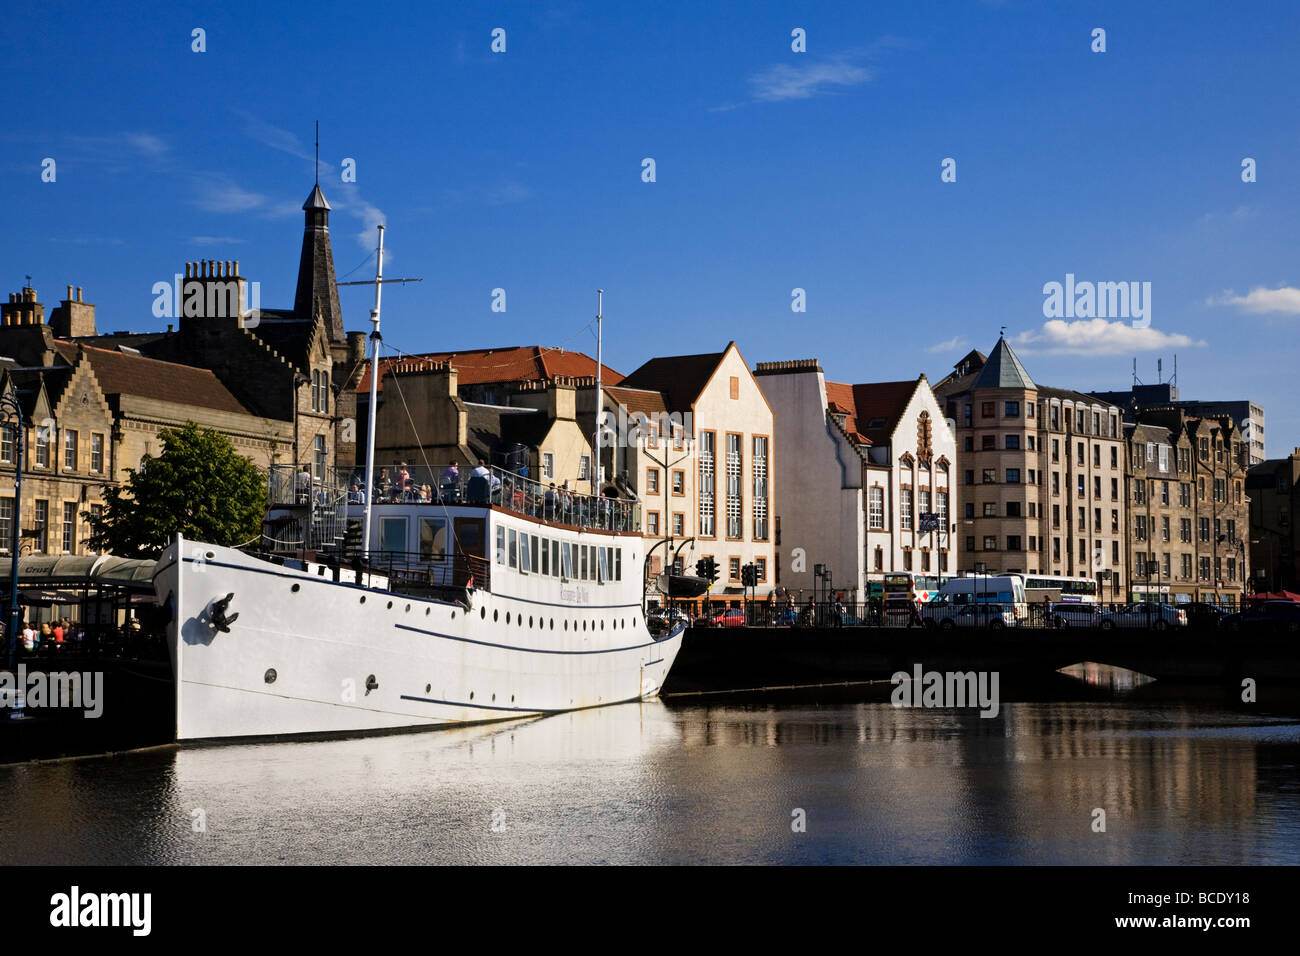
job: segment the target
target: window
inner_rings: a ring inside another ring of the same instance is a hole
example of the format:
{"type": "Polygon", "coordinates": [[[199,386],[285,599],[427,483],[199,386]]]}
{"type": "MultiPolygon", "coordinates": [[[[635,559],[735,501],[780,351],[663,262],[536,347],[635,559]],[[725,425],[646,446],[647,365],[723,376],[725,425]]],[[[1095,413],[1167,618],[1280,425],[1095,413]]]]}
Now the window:
{"type": "Polygon", "coordinates": [[[1096,436],[1101,434],[1101,416],[1099,412],[1094,412],[1092,417],[1093,423],[1093,432],[1096,436]]]}
{"type": "Polygon", "coordinates": [[[1037,506],[1035,502],[1031,501],[1027,503],[1028,515],[1030,518],[1037,517],[1037,506]]]}
{"type": "MultiPolygon", "coordinates": [[[[1006,515],[1009,517],[1020,517],[1021,505],[1019,501],[1011,501],[1006,503],[1006,515]]],[[[1019,550],[1017,547],[1011,550],[1019,550]]]]}
{"type": "Polygon", "coordinates": [[[704,537],[712,537],[716,536],[714,496],[715,492],[715,433],[706,431],[699,434],[699,534],[704,537]]]}
{"type": "Polygon", "coordinates": [[[657,536],[659,533],[659,513],[656,511],[648,511],[646,514],[646,522],[647,534],[657,536]]]}
{"type": "Polygon", "coordinates": [[[672,534],[679,537],[684,535],[684,513],[680,512],[673,512],[672,517],[672,534]]]}
{"type": "Polygon", "coordinates": [[[734,539],[743,537],[743,526],[742,519],[743,503],[741,445],[741,435],[729,432],[726,437],[727,529],[727,536],[734,539]]]}
{"type": "Polygon", "coordinates": [[[754,529],[753,534],[754,540],[765,541],[769,538],[768,523],[768,438],[763,436],[754,436],[753,441],[753,455],[751,467],[753,490],[752,508],[754,529]]]}
{"type": "Polygon", "coordinates": [[[1085,443],[1081,442],[1077,442],[1077,453],[1076,458],[1078,466],[1084,466],[1086,459],[1086,454],[1085,443]]]}
{"type": "Polygon", "coordinates": [[[650,467],[647,471],[647,477],[646,486],[648,494],[657,494],[659,491],[659,469],[650,467]]]}
{"type": "Polygon", "coordinates": [[[1087,527],[1086,520],[1086,512],[1083,507],[1079,507],[1078,512],[1077,523],[1078,529],[1086,531],[1087,527]]]}
{"type": "Polygon", "coordinates": [[[1093,447],[1093,463],[1094,467],[1101,467],[1101,446],[1096,444],[1093,447]]]}
{"type": "Polygon", "coordinates": [[[13,527],[14,505],[14,498],[0,498],[0,553],[10,554],[13,527]]]}
{"type": "Polygon", "coordinates": [[[1096,531],[1100,531],[1102,527],[1102,512],[1100,508],[1094,508],[1094,514],[1093,529],[1096,531]]]}
{"type": "Polygon", "coordinates": [[[36,435],[36,465],[39,467],[48,468],[50,459],[50,435],[51,429],[47,427],[41,426],[35,429],[36,435]]]}
{"type": "Polygon", "coordinates": [[[968,485],[974,485],[974,471],[969,469],[964,471],[964,483],[968,485]]]}
{"type": "Polygon", "coordinates": [[[1201,542],[1210,542],[1210,519],[1207,517],[1198,518],[1198,537],[1201,542]]]}
{"type": "MultiPolygon", "coordinates": [[[[1190,456],[1189,449],[1180,446],[1177,453],[1178,469],[1179,473],[1190,471],[1190,456]]],[[[1190,577],[1190,567],[1187,576],[1190,577]]]]}
{"type": "Polygon", "coordinates": [[[1035,484],[1036,475],[1034,469],[1028,469],[1027,474],[1027,484],[1035,484]]]}
{"type": "Polygon", "coordinates": [[[1170,502],[1169,485],[1169,481],[1162,481],[1160,498],[1162,506],[1168,506],[1170,502]]]}
{"type": "Polygon", "coordinates": [[[590,481],[592,476],[591,471],[591,455],[584,454],[579,457],[578,481],[590,481]]]}
{"type": "Polygon", "coordinates": [[[1061,559],[1060,537],[1053,537],[1053,561],[1059,563],[1061,559]]]}
{"type": "Polygon", "coordinates": [[[1207,555],[1199,559],[1199,579],[1207,582],[1210,578],[1210,559],[1207,555]]]}
{"type": "Polygon", "coordinates": [[[900,493],[900,528],[903,530],[911,530],[913,526],[912,517],[913,493],[911,488],[903,488],[900,493]]]}
{"type": "Polygon", "coordinates": [[[903,568],[907,571],[911,571],[913,566],[912,561],[912,549],[909,547],[905,547],[903,551],[903,568]]]}
{"type": "Polygon", "coordinates": [[[499,525],[496,529],[495,550],[495,559],[497,564],[505,564],[506,559],[505,528],[499,525]]]}
{"type": "Polygon", "coordinates": [[[1060,476],[1059,472],[1052,472],[1052,494],[1057,497],[1060,493],[1060,476]]]}
{"type": "Polygon", "coordinates": [[[948,493],[945,491],[940,491],[935,494],[936,500],[936,513],[940,531],[946,533],[948,526],[948,493]]]}
{"type": "Polygon", "coordinates": [[[1184,579],[1190,579],[1192,574],[1192,555],[1184,552],[1181,556],[1181,577],[1184,579]]]}
{"type": "Polygon", "coordinates": [[[765,582],[767,579],[767,566],[765,557],[757,557],[754,562],[756,570],[756,577],[759,582],[765,582]]]}
{"type": "Polygon", "coordinates": [[[1192,542],[1192,524],[1191,519],[1185,518],[1180,518],[1180,535],[1179,540],[1185,542],[1192,542]]]}
{"type": "Polygon", "coordinates": [[[1050,410],[1050,427],[1054,430],[1059,430],[1060,426],[1060,410],[1058,406],[1052,406],[1050,410]]]}
{"type": "Polygon", "coordinates": [[[1005,448],[1008,450],[1018,450],[1020,446],[1019,435],[1015,434],[1007,434],[1005,437],[1005,448]]]}
{"type": "Polygon", "coordinates": [[[982,436],[982,450],[994,450],[996,447],[996,435],[992,434],[987,434],[982,436]]]}
{"type": "Polygon", "coordinates": [[[728,558],[728,572],[730,581],[740,581],[740,559],[737,555],[728,558]]]}
{"type": "Polygon", "coordinates": [[[647,428],[647,447],[652,448],[658,448],[659,442],[659,425],[655,422],[649,422],[647,428]]]}
{"type": "Polygon", "coordinates": [[[15,426],[9,423],[5,423],[0,428],[0,461],[11,463],[14,461],[15,451],[15,426]]]}
{"type": "Polygon", "coordinates": [[[1146,540],[1146,515],[1134,515],[1134,538],[1137,540],[1146,540]]]}
{"type": "MultiPolygon", "coordinates": [[[[1028,550],[1031,552],[1037,552],[1038,549],[1037,544],[1037,537],[1033,535],[1029,535],[1029,545],[1028,550]]],[[[1032,409],[1032,405],[1028,407],[1032,409]]]]}
{"type": "Polygon", "coordinates": [[[988,551],[997,551],[997,536],[983,536],[983,550],[988,551]]]}
{"type": "Polygon", "coordinates": [[[1117,478],[1111,478],[1111,494],[1110,496],[1112,501],[1117,501],[1119,498],[1119,487],[1117,478]]]}
{"type": "Polygon", "coordinates": [[[1093,484],[1093,495],[1094,499],[1100,499],[1102,496],[1101,477],[1094,477],[1093,484]]]}
{"type": "Polygon", "coordinates": [[[530,541],[530,536],[534,541],[536,536],[531,536],[528,533],[519,532],[519,570],[524,574],[529,574],[533,571],[532,554],[533,545],[530,541]]]}
{"type": "Polygon", "coordinates": [[[965,505],[965,517],[970,518],[975,518],[974,502],[967,502],[965,505]]]}
{"type": "Polygon", "coordinates": [[[975,536],[965,536],[965,550],[968,552],[975,552],[975,536]]]}
{"type": "Polygon", "coordinates": [[[997,470],[993,468],[987,468],[982,470],[982,483],[996,483],[997,479],[997,470]]]}
{"type": "Polygon", "coordinates": [[[1027,446],[1028,450],[1035,450],[1036,446],[1036,440],[1033,434],[1026,436],[1027,442],[1027,446]]]}
{"type": "Polygon", "coordinates": [[[34,502],[34,519],[36,535],[33,548],[36,553],[45,553],[47,549],[48,539],[49,501],[39,499],[34,502]]]}
{"type": "Polygon", "coordinates": [[[869,488],[868,499],[868,525],[870,529],[879,530],[884,528],[883,488],[876,486],[869,488]]]}
{"type": "MultiPolygon", "coordinates": [[[[518,532],[511,528],[508,532],[508,565],[512,568],[517,568],[519,563],[518,552],[518,532]]],[[[396,519],[383,519],[387,521],[396,519]]]]}
{"type": "Polygon", "coordinates": [[[672,494],[676,496],[681,496],[685,494],[684,484],[685,478],[685,472],[682,470],[672,470],[672,494]]]}
{"type": "Polygon", "coordinates": [[[973,436],[966,436],[964,439],[964,450],[968,452],[974,451],[974,441],[973,436]]]}
{"type": "Polygon", "coordinates": [[[1111,533],[1118,534],[1120,529],[1119,526],[1119,511],[1116,509],[1111,509],[1111,533]]]}
{"type": "Polygon", "coordinates": [[[554,479],[554,452],[541,452],[541,467],[543,479],[554,479]]]}
{"type": "Polygon", "coordinates": [[[1059,439],[1053,439],[1051,445],[1051,457],[1053,462],[1059,462],[1059,439]]]}
{"type": "Polygon", "coordinates": [[[879,546],[877,546],[874,551],[874,570],[879,571],[883,570],[883,549],[879,546]]]}
{"type": "Polygon", "coordinates": [[[926,515],[931,513],[930,492],[924,488],[918,491],[917,513],[918,517],[918,522],[926,515]]]}
{"type": "Polygon", "coordinates": [[[1081,498],[1085,497],[1085,476],[1081,474],[1077,476],[1077,496],[1081,498]]]}
{"type": "Polygon", "coordinates": [[[1020,483],[1020,469],[1014,469],[1010,468],[1006,470],[1006,483],[1020,483]]]}
{"type": "Polygon", "coordinates": [[[1162,516],[1161,521],[1161,540],[1167,542],[1171,540],[1171,520],[1169,516],[1162,516]]]}
{"type": "Polygon", "coordinates": [[[323,481],[325,476],[326,452],[325,437],[322,435],[317,435],[314,440],[313,447],[313,478],[318,481],[323,481]]]}
{"type": "Polygon", "coordinates": [[[998,517],[998,507],[996,502],[984,502],[982,508],[982,515],[985,517],[998,517]]]}
{"type": "Polygon", "coordinates": [[[69,554],[75,552],[76,523],[76,502],[63,502],[62,539],[62,553],[69,554]]]}
{"type": "Polygon", "coordinates": [[[1004,410],[1005,417],[1019,417],[1020,413],[1020,405],[1018,401],[1005,401],[1004,410]]]}
{"type": "Polygon", "coordinates": [[[990,418],[995,416],[995,402],[989,401],[981,402],[981,413],[983,418],[990,418]]]}
{"type": "Polygon", "coordinates": [[[1026,408],[1026,414],[1028,418],[1035,418],[1035,407],[1033,403],[1029,403],[1026,408]]]}
{"type": "Polygon", "coordinates": [[[1009,535],[1007,539],[1007,551],[1021,551],[1021,537],[1016,535],[1009,535]]]}
{"type": "Polygon", "coordinates": [[[1113,469],[1118,467],[1118,450],[1117,446],[1112,445],[1110,449],[1110,467],[1113,469]]]}
{"type": "Polygon", "coordinates": [[[95,473],[103,473],[104,469],[103,462],[104,440],[104,435],[99,433],[92,433],[91,437],[92,441],[91,448],[91,471],[95,473]]]}
{"type": "Polygon", "coordinates": [[[1139,478],[1134,480],[1133,487],[1134,497],[1134,504],[1145,504],[1146,500],[1146,484],[1145,480],[1139,478]]]}

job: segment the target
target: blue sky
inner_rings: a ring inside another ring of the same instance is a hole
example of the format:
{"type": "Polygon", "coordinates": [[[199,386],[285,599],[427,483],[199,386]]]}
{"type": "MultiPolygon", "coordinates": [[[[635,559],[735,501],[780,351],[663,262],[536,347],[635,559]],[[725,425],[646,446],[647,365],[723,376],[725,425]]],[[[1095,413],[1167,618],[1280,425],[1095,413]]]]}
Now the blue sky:
{"type": "MultiPolygon", "coordinates": [[[[193,258],[238,259],[268,308],[292,306],[304,200],[313,184],[312,122],[321,120],[321,168],[340,279],[373,277],[374,224],[386,222],[387,274],[425,278],[384,293],[385,341],[408,352],[539,343],[593,351],[594,289],[605,288],[606,362],[627,373],[653,355],[717,350],[734,338],[749,362],[817,356],[835,381],[941,377],[968,348],[991,349],[1002,325],[1038,382],[1087,390],[1127,386],[1135,356],[1141,381],[1154,383],[1156,358],[1177,359],[1183,398],[1252,399],[1265,405],[1270,456],[1300,445],[1294,381],[1300,292],[1295,223],[1300,220],[1298,90],[1300,5],[1288,4],[1003,3],[826,4],[564,3],[361,6],[357,4],[165,4],[127,13],[52,2],[9,11],[0,46],[0,76],[10,108],[0,172],[7,223],[0,240],[7,293],[31,276],[48,310],[71,284],[83,286],[103,330],[156,328],[151,290],[193,258]],[[1151,328],[1120,319],[1045,325],[1043,285],[1071,274],[1086,280],[1151,282],[1151,328]],[[941,183],[941,161],[956,159],[957,182],[941,183]],[[356,160],[356,184],[340,181],[342,159],[356,160]],[[493,288],[506,289],[506,313],[491,312],[493,288]],[[807,312],[791,312],[792,289],[805,289],[807,312]],[[806,30],[807,53],[792,52],[792,29],[806,30]],[[1242,182],[1243,158],[1257,161],[1257,182],[1242,182]],[[506,52],[490,52],[495,27],[506,30],[506,52]],[[192,29],[205,30],[206,53],[192,52],[192,29]],[[56,160],[56,181],[41,182],[44,158],[56,160]],[[1091,52],[1096,27],[1106,29],[1106,52],[1091,52]],[[641,181],[644,158],[654,158],[656,182],[641,181]]],[[[364,329],[372,292],[343,290],[345,324],[364,329]]]]}

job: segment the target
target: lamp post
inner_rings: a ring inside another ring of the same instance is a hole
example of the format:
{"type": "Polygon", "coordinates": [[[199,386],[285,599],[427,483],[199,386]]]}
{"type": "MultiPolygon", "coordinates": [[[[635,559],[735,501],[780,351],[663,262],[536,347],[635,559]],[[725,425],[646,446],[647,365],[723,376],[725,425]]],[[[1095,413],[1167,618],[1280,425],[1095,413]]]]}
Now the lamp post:
{"type": "Polygon", "coordinates": [[[0,421],[7,425],[12,418],[15,438],[14,457],[15,464],[14,495],[14,507],[11,522],[10,550],[11,554],[10,595],[10,605],[7,626],[8,670],[14,672],[18,631],[18,576],[21,503],[21,487],[24,463],[24,425],[21,405],[11,382],[10,388],[0,400],[0,421]]]}

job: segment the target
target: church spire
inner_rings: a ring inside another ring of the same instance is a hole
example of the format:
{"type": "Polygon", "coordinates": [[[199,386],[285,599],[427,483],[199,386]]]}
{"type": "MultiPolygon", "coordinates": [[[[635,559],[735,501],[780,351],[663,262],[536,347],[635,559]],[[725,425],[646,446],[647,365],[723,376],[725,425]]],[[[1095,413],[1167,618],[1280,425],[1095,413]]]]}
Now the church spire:
{"type": "Polygon", "coordinates": [[[304,231],[294,308],[295,315],[311,319],[319,312],[332,342],[344,342],[345,338],[339,301],[328,225],[330,207],[317,183],[302,207],[305,213],[304,231]]]}

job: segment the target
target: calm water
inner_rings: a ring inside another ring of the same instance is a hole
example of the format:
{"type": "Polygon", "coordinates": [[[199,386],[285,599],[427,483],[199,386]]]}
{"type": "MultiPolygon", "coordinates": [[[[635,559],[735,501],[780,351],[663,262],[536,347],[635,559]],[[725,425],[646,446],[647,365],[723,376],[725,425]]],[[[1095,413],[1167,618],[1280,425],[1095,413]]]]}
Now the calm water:
{"type": "Polygon", "coordinates": [[[137,864],[297,863],[316,864],[603,862],[616,863],[1300,863],[1300,719],[1227,709],[1216,703],[1169,703],[1126,694],[1100,701],[1004,703],[998,718],[982,720],[972,712],[897,709],[862,696],[849,702],[746,706],[733,701],[669,700],[476,728],[340,741],[206,747],[0,769],[0,863],[137,864]],[[1106,810],[1106,833],[1092,833],[1092,810],[1106,810]],[[806,833],[791,830],[796,808],[806,814],[806,833]],[[201,810],[204,832],[195,832],[195,810],[201,810]]]}

